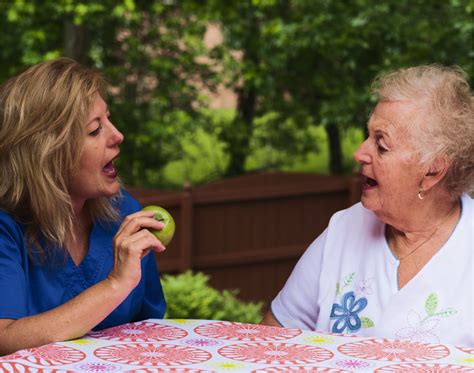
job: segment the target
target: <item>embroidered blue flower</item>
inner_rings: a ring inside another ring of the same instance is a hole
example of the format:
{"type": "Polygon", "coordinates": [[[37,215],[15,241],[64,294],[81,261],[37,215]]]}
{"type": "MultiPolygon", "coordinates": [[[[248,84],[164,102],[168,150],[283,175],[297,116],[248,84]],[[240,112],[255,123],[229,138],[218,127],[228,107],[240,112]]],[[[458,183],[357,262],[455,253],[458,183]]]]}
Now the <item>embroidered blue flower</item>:
{"type": "Polygon", "coordinates": [[[336,320],[332,328],[332,332],[337,333],[343,333],[347,329],[352,332],[356,332],[361,328],[362,324],[361,320],[358,314],[360,312],[367,306],[368,302],[366,298],[361,296],[357,301],[353,291],[344,294],[341,305],[334,303],[331,311],[330,318],[336,320]]]}

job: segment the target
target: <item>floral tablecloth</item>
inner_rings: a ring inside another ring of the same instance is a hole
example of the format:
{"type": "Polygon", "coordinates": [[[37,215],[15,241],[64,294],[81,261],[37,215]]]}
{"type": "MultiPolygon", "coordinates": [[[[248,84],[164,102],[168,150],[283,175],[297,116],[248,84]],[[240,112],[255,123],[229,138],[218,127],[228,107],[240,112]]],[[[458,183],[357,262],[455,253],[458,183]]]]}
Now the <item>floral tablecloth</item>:
{"type": "Polygon", "coordinates": [[[164,372],[355,372],[474,372],[474,348],[455,347],[443,344],[430,344],[379,338],[365,338],[304,331],[297,329],[277,328],[258,325],[206,320],[149,320],[128,324],[89,334],[83,338],[20,351],[0,358],[0,372],[141,372],[145,373],[164,372]]]}

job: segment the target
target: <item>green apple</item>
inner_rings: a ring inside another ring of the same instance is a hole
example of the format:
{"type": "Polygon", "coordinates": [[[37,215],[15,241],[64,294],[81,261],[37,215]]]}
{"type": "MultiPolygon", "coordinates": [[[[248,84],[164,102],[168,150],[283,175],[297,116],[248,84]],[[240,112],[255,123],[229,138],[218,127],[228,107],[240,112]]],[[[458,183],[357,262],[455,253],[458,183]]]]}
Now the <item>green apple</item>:
{"type": "Polygon", "coordinates": [[[154,214],[154,218],[164,224],[163,228],[160,230],[156,230],[150,229],[151,233],[152,233],[161,241],[163,245],[167,246],[171,241],[174,235],[175,231],[175,223],[173,218],[169,212],[165,209],[159,206],[151,205],[143,208],[142,211],[153,211],[155,215],[154,214]]]}

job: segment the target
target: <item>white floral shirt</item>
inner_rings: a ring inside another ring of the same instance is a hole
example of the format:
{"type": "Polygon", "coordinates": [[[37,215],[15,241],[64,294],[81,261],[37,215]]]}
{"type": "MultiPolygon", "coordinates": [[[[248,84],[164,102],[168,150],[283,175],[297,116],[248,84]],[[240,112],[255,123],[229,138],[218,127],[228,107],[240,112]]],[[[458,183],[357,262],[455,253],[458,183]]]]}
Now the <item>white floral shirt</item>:
{"type": "Polygon", "coordinates": [[[474,346],[474,201],[465,194],[462,198],[462,215],[449,239],[432,259],[402,289],[398,289],[397,275],[399,262],[393,255],[385,239],[385,225],[359,203],[334,215],[325,231],[311,244],[297,264],[284,287],[273,301],[271,308],[276,319],[284,326],[305,329],[379,337],[393,338],[435,343],[441,342],[462,346],[474,346]]]}

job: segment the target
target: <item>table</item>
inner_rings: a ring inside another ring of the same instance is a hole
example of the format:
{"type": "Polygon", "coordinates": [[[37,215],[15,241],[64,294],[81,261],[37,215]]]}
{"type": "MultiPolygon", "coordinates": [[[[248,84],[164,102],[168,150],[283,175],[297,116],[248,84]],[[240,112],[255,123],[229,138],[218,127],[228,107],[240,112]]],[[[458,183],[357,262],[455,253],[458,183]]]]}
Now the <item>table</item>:
{"type": "Polygon", "coordinates": [[[96,332],[92,332],[83,338],[20,351],[0,358],[0,372],[48,372],[52,373],[75,372],[135,372],[142,373],[165,372],[187,372],[191,373],[212,372],[411,372],[425,371],[436,372],[474,372],[474,348],[457,347],[441,344],[428,344],[406,341],[359,337],[304,331],[298,329],[280,328],[223,321],[201,320],[164,320],[151,319],[144,321],[127,324],[96,332]]]}

